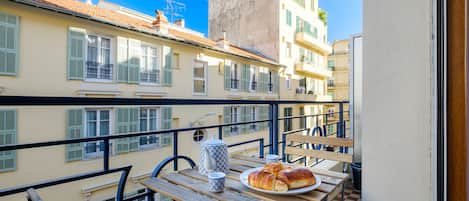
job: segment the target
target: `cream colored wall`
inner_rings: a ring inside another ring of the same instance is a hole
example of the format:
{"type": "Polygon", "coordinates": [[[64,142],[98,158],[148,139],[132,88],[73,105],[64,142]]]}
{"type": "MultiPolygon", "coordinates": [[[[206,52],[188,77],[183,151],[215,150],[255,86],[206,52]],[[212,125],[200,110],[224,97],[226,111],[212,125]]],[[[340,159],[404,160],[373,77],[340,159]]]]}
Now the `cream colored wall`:
{"type": "Polygon", "coordinates": [[[432,129],[437,122],[433,121],[435,98],[433,86],[436,81],[432,60],[433,44],[432,35],[433,1],[427,0],[393,0],[364,0],[363,31],[363,80],[362,113],[358,114],[361,118],[362,136],[362,200],[367,201],[389,201],[398,199],[404,201],[428,201],[438,199],[433,196],[435,173],[432,157],[432,153],[436,153],[432,144],[433,135],[437,133],[432,129]]]}
{"type": "MultiPolygon", "coordinates": [[[[268,99],[278,99],[278,94],[268,94],[237,92],[226,92],[222,86],[224,82],[223,69],[219,69],[219,62],[226,58],[238,62],[273,68],[277,67],[267,65],[180,44],[167,42],[162,40],[75,18],[20,5],[5,1],[0,1],[0,12],[20,16],[19,39],[19,70],[16,77],[0,76],[0,85],[4,90],[0,95],[55,96],[81,96],[78,92],[84,83],[89,82],[67,80],[67,35],[69,26],[84,28],[88,31],[106,35],[113,37],[122,36],[137,39],[151,44],[171,46],[175,52],[180,53],[181,68],[173,70],[173,83],[171,87],[154,87],[168,94],[163,98],[209,98],[268,99]],[[201,59],[208,62],[207,95],[203,96],[194,96],[192,92],[192,69],[194,60],[201,52],[205,56],[201,59]]],[[[0,173],[0,182],[0,188],[40,181],[95,170],[102,168],[102,159],[87,160],[67,163],[65,159],[65,146],[58,146],[50,148],[22,150],[18,152],[16,171],[0,173]]],[[[17,134],[19,143],[34,142],[61,139],[65,139],[65,129],[66,107],[17,107],[18,127],[17,134]]],[[[83,188],[105,183],[116,180],[120,175],[109,175],[101,177],[39,190],[40,195],[46,200],[61,201],[65,198],[69,200],[97,200],[108,197],[115,192],[114,185],[92,193],[88,196],[81,192],[83,188]]],[[[111,156],[111,167],[116,167],[128,164],[134,165],[129,178],[145,173],[150,172],[159,161],[172,154],[172,146],[168,147],[111,156]]],[[[194,106],[190,107],[173,107],[173,119],[178,121],[179,127],[188,127],[190,123],[197,120],[209,112],[215,112],[216,115],[204,119],[202,125],[218,124],[223,111],[221,106],[194,106]]],[[[197,161],[200,145],[192,141],[192,132],[181,132],[179,139],[179,153],[190,157],[197,161]]],[[[102,88],[109,85],[118,87],[121,93],[115,97],[147,98],[136,95],[137,85],[114,83],[95,83],[102,88]]],[[[229,144],[261,137],[268,139],[267,131],[225,138],[225,142],[229,144]]],[[[0,200],[24,200],[23,193],[12,196],[0,198],[0,200]]],[[[126,186],[126,193],[140,186],[130,179],[126,186]]],[[[253,144],[242,147],[229,149],[235,151],[258,146],[253,144]]],[[[208,131],[211,137],[217,134],[217,129],[208,131]]],[[[182,167],[186,166],[181,162],[182,167]]]]}

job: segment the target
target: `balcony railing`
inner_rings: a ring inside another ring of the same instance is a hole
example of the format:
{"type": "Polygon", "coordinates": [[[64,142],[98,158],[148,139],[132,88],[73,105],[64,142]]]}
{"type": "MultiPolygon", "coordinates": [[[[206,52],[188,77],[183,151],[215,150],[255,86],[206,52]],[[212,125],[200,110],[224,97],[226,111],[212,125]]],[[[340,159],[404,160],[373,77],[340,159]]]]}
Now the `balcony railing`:
{"type": "Polygon", "coordinates": [[[86,64],[86,78],[91,79],[95,79],[112,80],[113,78],[113,64],[103,64],[96,62],[91,61],[87,61],[86,64]]]}
{"type": "MultiPolygon", "coordinates": [[[[148,106],[155,106],[170,105],[174,106],[183,105],[269,105],[269,118],[253,121],[203,126],[186,128],[170,129],[147,132],[139,132],[73,139],[45,141],[32,143],[25,143],[6,145],[0,145],[0,152],[30,149],[46,148],[54,146],[75,144],[79,143],[100,142],[100,146],[103,150],[102,161],[102,169],[95,171],[29,184],[0,189],[0,197],[6,196],[18,193],[24,192],[31,188],[36,189],[40,189],[104,175],[118,172],[122,172],[117,191],[116,200],[137,200],[145,197],[149,200],[153,200],[153,192],[148,189],[145,193],[130,197],[124,198],[124,190],[127,177],[133,165],[114,168],[110,169],[110,144],[112,140],[135,137],[150,136],[167,134],[171,134],[173,139],[172,155],[171,158],[177,157],[184,158],[185,156],[179,155],[178,138],[187,131],[193,131],[207,129],[218,129],[218,138],[223,140],[223,128],[228,127],[233,128],[237,128],[241,125],[250,125],[250,129],[256,129],[256,124],[263,123],[268,123],[268,139],[260,138],[228,145],[229,148],[247,144],[255,143],[259,143],[259,157],[263,158],[264,154],[264,149],[267,148],[270,154],[277,154],[282,153],[282,160],[290,162],[295,162],[295,160],[291,160],[284,152],[286,146],[291,146],[285,141],[286,136],[300,131],[296,130],[279,134],[279,121],[291,120],[299,118],[304,119],[310,118],[317,123],[310,128],[303,129],[302,131],[308,131],[308,135],[327,136],[334,135],[338,137],[345,137],[347,129],[344,119],[344,115],[348,111],[343,111],[344,105],[349,102],[343,101],[330,101],[326,102],[310,101],[284,100],[227,100],[209,99],[205,100],[195,99],[144,99],[122,98],[96,98],[74,97],[33,97],[3,96],[0,100],[0,106],[16,107],[29,106],[135,106],[143,105],[148,106]],[[283,117],[279,117],[279,105],[283,104],[288,105],[296,104],[305,105],[329,105],[334,104],[339,106],[339,112],[331,113],[283,117]],[[332,115],[338,115],[339,119],[332,122],[327,119],[332,115]],[[319,117],[322,117],[325,121],[324,125],[319,125],[319,117]],[[279,151],[279,145],[282,145],[282,152],[279,151]],[[283,138],[279,142],[279,136],[283,138]],[[334,130],[333,134],[328,132],[334,130]]],[[[173,161],[173,170],[178,170],[178,160],[173,161]]],[[[311,148],[321,149],[321,145],[311,145],[311,148]]],[[[339,152],[347,152],[345,148],[340,148],[339,152]]],[[[168,159],[163,161],[167,163],[168,159]]]]}
{"type": "Polygon", "coordinates": [[[239,80],[237,79],[231,79],[231,83],[230,81],[231,85],[231,89],[240,89],[238,88],[239,86],[239,80]]]}

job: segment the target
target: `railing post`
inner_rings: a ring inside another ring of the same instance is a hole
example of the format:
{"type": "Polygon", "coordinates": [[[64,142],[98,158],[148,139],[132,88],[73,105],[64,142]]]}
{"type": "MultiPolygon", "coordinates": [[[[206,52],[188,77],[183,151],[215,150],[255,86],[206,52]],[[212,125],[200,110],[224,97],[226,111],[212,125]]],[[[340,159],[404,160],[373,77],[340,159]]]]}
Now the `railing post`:
{"type": "Polygon", "coordinates": [[[269,129],[269,137],[271,146],[270,150],[270,154],[277,154],[278,156],[278,140],[279,136],[278,135],[278,116],[279,118],[278,111],[278,104],[271,104],[270,107],[270,121],[271,123],[269,129]]]}
{"type": "Polygon", "coordinates": [[[285,163],[286,161],[285,151],[286,145],[286,134],[282,134],[282,162],[285,163]]]}
{"type": "MultiPolygon", "coordinates": [[[[176,157],[178,156],[178,132],[174,132],[173,135],[173,156],[176,157]]],[[[173,170],[176,171],[178,170],[178,160],[176,159],[173,163],[173,170]]]]}
{"type": "Polygon", "coordinates": [[[344,118],[343,112],[344,113],[343,109],[343,105],[342,101],[339,105],[339,121],[340,123],[338,129],[339,129],[337,135],[338,133],[337,137],[346,137],[343,134],[343,125],[342,127],[344,118]]]}
{"type": "Polygon", "coordinates": [[[223,133],[223,126],[219,126],[218,129],[218,139],[221,140],[222,140],[223,136],[222,131],[223,133]]]}
{"type": "Polygon", "coordinates": [[[260,148],[259,153],[260,158],[264,158],[264,138],[262,138],[261,140],[260,138],[259,145],[259,150],[260,148]]]}
{"type": "Polygon", "coordinates": [[[106,171],[110,170],[109,169],[109,158],[110,148],[110,144],[109,139],[105,139],[104,141],[104,145],[103,162],[103,169],[106,171]]]}

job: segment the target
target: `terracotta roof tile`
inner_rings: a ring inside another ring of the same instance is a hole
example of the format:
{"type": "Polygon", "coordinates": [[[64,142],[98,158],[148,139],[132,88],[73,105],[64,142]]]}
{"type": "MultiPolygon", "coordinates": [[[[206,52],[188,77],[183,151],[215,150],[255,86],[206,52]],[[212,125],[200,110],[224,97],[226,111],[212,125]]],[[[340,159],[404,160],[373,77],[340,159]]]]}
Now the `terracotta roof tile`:
{"type": "MultiPolygon", "coordinates": [[[[152,32],[156,32],[153,28],[152,24],[146,21],[135,18],[106,9],[91,5],[85,3],[77,0],[32,0],[35,2],[40,3],[59,8],[69,11],[78,13],[103,20],[110,21],[114,23],[123,24],[141,29],[152,32]]],[[[246,57],[269,63],[276,64],[278,63],[270,59],[248,51],[244,49],[231,45],[228,51],[217,47],[217,42],[207,38],[173,29],[170,28],[168,31],[170,35],[180,39],[197,43],[212,47],[220,50],[226,52],[246,57]]]]}

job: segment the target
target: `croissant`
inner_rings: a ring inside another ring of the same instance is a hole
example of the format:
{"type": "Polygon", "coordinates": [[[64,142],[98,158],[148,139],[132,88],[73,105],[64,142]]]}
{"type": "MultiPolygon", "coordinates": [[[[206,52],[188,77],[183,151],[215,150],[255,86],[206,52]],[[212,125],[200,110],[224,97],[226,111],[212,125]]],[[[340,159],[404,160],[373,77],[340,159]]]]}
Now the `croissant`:
{"type": "Polygon", "coordinates": [[[283,163],[268,163],[270,164],[266,164],[263,168],[264,171],[267,172],[268,172],[275,175],[276,176],[278,176],[278,173],[285,168],[284,167],[282,164],[283,163]]]}
{"type": "Polygon", "coordinates": [[[248,176],[248,181],[249,185],[262,189],[267,190],[279,192],[284,192],[288,191],[288,185],[282,181],[278,179],[277,179],[275,175],[269,172],[261,170],[260,170],[252,172],[248,176]]]}
{"type": "Polygon", "coordinates": [[[287,184],[289,189],[293,189],[300,188],[316,184],[316,179],[314,176],[312,171],[306,168],[297,168],[293,169],[285,169],[281,170],[278,174],[278,180],[280,180],[286,184],[287,184]]]}

